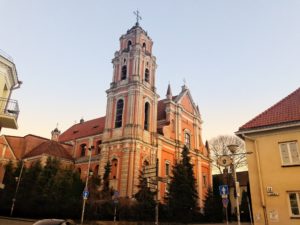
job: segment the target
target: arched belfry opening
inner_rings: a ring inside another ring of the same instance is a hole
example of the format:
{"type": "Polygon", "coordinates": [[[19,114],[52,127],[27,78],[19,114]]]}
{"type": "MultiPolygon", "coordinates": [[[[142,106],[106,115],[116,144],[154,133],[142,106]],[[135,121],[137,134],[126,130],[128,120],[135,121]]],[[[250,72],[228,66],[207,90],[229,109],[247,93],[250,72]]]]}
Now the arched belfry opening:
{"type": "Polygon", "coordinates": [[[147,101],[145,104],[144,120],[144,129],[149,131],[149,121],[150,109],[150,105],[147,101]]]}
{"type": "Polygon", "coordinates": [[[121,75],[121,80],[125,80],[127,77],[127,66],[125,65],[122,66],[121,75]]]}
{"type": "Polygon", "coordinates": [[[132,42],[129,40],[127,43],[127,50],[130,50],[132,46],[132,42]]]}
{"type": "Polygon", "coordinates": [[[150,81],[150,73],[148,68],[146,68],[145,71],[145,81],[149,83],[150,81]]]}

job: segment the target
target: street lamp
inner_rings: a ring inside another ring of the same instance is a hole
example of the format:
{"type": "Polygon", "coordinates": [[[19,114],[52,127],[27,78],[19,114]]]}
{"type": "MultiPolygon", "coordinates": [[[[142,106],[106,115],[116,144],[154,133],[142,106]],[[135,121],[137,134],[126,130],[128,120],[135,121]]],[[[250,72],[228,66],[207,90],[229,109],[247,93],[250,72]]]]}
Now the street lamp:
{"type": "Polygon", "coordinates": [[[238,149],[238,145],[232,144],[233,145],[228,145],[227,147],[230,151],[232,154],[233,161],[232,162],[232,171],[234,178],[234,185],[236,193],[235,199],[236,199],[237,216],[237,219],[238,225],[240,225],[240,218],[239,201],[239,196],[237,192],[238,190],[238,185],[236,172],[235,167],[234,158],[236,153],[238,149]]]}
{"type": "Polygon", "coordinates": [[[10,214],[11,217],[13,213],[13,212],[16,199],[19,188],[20,183],[21,179],[24,166],[24,161],[22,161],[22,164],[20,172],[18,177],[15,177],[15,178],[17,182],[17,184],[13,199],[12,200],[12,204],[10,214]]]}
{"type": "Polygon", "coordinates": [[[81,225],[83,224],[83,223],[85,208],[86,201],[88,197],[88,184],[89,174],[90,166],[92,151],[94,148],[94,146],[90,146],[92,147],[88,148],[89,152],[89,157],[88,164],[87,175],[86,179],[85,186],[83,194],[83,203],[82,210],[81,221],[81,225]]]}

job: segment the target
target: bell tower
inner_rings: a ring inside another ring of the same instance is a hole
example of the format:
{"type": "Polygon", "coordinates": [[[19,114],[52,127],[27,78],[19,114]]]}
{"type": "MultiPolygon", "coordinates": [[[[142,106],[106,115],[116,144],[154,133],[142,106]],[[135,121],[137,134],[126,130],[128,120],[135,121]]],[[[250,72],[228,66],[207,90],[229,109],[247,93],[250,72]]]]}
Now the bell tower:
{"type": "Polygon", "coordinates": [[[136,24],[123,35],[119,38],[120,44],[120,49],[116,51],[112,60],[113,68],[113,75],[110,87],[107,91],[106,121],[102,141],[105,153],[101,160],[101,165],[106,161],[118,160],[116,172],[114,188],[120,192],[121,196],[127,196],[131,197],[135,192],[138,181],[139,172],[143,163],[155,163],[157,147],[156,141],[157,121],[157,104],[159,96],[157,95],[155,86],[156,58],[152,54],[152,50],[153,42],[146,32],[140,26],[137,19],[136,24]]]}

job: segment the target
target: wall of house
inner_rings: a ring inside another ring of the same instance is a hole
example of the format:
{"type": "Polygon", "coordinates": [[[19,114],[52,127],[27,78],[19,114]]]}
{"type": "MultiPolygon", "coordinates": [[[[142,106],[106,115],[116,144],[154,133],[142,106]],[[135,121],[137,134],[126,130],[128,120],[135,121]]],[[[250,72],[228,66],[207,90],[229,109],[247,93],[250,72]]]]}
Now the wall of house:
{"type": "Polygon", "coordinates": [[[300,181],[299,177],[300,171],[300,165],[290,166],[282,166],[281,157],[279,146],[280,142],[297,141],[298,145],[298,151],[299,153],[300,133],[300,128],[296,128],[294,129],[288,129],[274,132],[272,131],[251,135],[250,137],[257,141],[254,141],[246,138],[245,141],[247,150],[254,153],[247,155],[250,185],[254,222],[257,224],[267,224],[286,224],[293,225],[300,224],[300,218],[292,218],[290,208],[288,194],[289,191],[300,191],[300,181]],[[267,187],[271,187],[275,194],[267,193],[267,187]]]}

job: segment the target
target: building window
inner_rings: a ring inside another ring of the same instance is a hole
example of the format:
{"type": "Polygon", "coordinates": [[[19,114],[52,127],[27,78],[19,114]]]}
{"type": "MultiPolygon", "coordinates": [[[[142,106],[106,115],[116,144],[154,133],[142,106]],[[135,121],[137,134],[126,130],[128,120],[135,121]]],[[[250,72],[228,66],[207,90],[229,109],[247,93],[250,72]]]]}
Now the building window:
{"type": "Polygon", "coordinates": [[[97,143],[97,149],[96,147],[97,151],[97,154],[100,154],[101,152],[101,146],[102,142],[100,139],[97,143]]]}
{"type": "Polygon", "coordinates": [[[81,144],[80,147],[81,152],[80,156],[85,156],[86,146],[86,144],[81,144]]]}
{"type": "Polygon", "coordinates": [[[190,148],[190,134],[187,132],[185,132],[184,135],[184,143],[186,147],[190,148]]]}
{"type": "Polygon", "coordinates": [[[290,192],[289,194],[289,198],[290,210],[291,216],[296,217],[300,217],[300,192],[290,192]]]}
{"type": "Polygon", "coordinates": [[[99,165],[98,165],[96,166],[95,166],[93,175],[94,174],[96,176],[98,176],[99,169],[99,165]]]}
{"type": "Polygon", "coordinates": [[[207,185],[207,176],[205,175],[202,176],[203,182],[203,187],[205,187],[206,189],[207,185]]]}
{"type": "Polygon", "coordinates": [[[144,120],[144,128],[145,130],[149,130],[149,117],[150,105],[147,101],[145,104],[144,120]]]}
{"type": "Polygon", "coordinates": [[[146,68],[145,71],[145,81],[148,82],[150,81],[150,74],[149,69],[146,68]]]}
{"type": "Polygon", "coordinates": [[[170,175],[170,164],[171,163],[167,162],[165,164],[165,173],[166,177],[170,175]]]}
{"type": "Polygon", "coordinates": [[[118,128],[122,126],[123,109],[124,103],[122,99],[118,100],[117,104],[116,115],[115,124],[115,128],[118,128]]]}
{"type": "Polygon", "coordinates": [[[125,64],[123,67],[122,65],[121,76],[121,80],[125,80],[127,76],[127,67],[125,64]]]}
{"type": "Polygon", "coordinates": [[[113,159],[111,163],[112,167],[111,165],[111,175],[112,179],[117,179],[117,174],[118,164],[118,160],[117,159],[113,159]]]}
{"type": "Polygon", "coordinates": [[[129,40],[127,44],[127,48],[129,51],[132,45],[132,42],[129,40]]]}
{"type": "Polygon", "coordinates": [[[282,163],[282,165],[296,165],[300,164],[300,158],[299,153],[298,146],[296,141],[292,141],[294,142],[290,142],[280,143],[279,145],[281,157],[282,163]]]}

